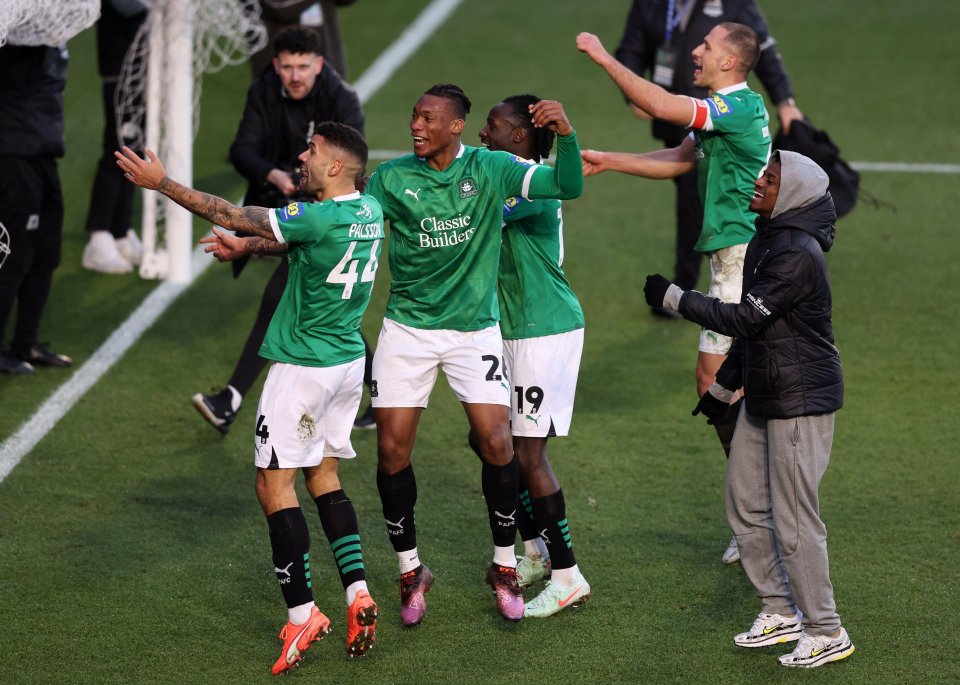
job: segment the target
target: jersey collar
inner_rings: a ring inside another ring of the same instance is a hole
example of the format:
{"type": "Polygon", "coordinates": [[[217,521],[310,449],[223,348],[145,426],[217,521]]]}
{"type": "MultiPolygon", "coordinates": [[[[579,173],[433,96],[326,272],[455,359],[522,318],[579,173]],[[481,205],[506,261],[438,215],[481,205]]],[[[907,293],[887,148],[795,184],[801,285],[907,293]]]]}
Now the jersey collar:
{"type": "Polygon", "coordinates": [[[359,191],[355,191],[348,194],[337,196],[330,198],[333,202],[339,202],[357,199],[361,196],[359,191]]]}
{"type": "Polygon", "coordinates": [[[748,88],[748,83],[745,81],[714,91],[717,94],[723,95],[743,89],[748,88]]]}
{"type": "MultiPolygon", "coordinates": [[[[455,159],[460,159],[464,155],[465,151],[465,146],[461,141],[461,144],[455,159]]],[[[422,162],[425,161],[426,157],[418,157],[416,158],[422,162]]]]}

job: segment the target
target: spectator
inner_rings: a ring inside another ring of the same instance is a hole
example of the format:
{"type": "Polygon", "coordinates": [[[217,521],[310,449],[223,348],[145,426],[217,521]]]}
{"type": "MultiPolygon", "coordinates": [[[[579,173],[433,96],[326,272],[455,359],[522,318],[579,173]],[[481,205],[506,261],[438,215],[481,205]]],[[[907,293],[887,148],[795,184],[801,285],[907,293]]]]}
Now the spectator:
{"type": "Polygon", "coordinates": [[[64,92],[67,74],[67,53],[65,47],[7,45],[0,47],[0,221],[10,234],[9,252],[0,272],[0,372],[12,374],[33,374],[35,366],[68,367],[73,363],[69,357],[53,352],[38,341],[39,328],[52,284],[53,273],[60,261],[64,207],[56,158],[64,156],[64,92]],[[9,348],[5,347],[7,325],[16,304],[15,324],[9,348]]]}
{"type": "Polygon", "coordinates": [[[320,35],[320,52],[324,57],[326,63],[345,79],[347,78],[347,63],[346,50],[341,34],[338,13],[338,8],[354,4],[357,0],[260,0],[261,17],[267,29],[268,44],[250,58],[254,79],[258,78],[270,65],[270,61],[274,53],[274,42],[279,33],[285,28],[298,25],[315,29],[320,35]]]}

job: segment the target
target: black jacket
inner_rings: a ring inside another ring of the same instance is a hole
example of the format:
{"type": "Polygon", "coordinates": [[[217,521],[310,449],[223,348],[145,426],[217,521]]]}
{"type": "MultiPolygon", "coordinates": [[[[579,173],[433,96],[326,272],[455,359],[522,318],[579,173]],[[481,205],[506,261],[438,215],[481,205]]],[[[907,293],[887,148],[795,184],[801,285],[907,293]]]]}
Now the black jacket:
{"type": "Polygon", "coordinates": [[[736,337],[727,359],[717,373],[717,383],[728,389],[744,388],[746,408],[751,415],[767,418],[787,418],[831,413],[843,405],[843,375],[832,329],[832,299],[824,252],[829,250],[834,240],[836,215],[831,196],[827,194],[813,204],[787,211],[770,220],[756,219],[757,233],[748,246],[745,259],[742,297],[740,304],[726,303],[691,290],[682,296],[678,310],[686,318],[723,334],[736,337]]]}
{"type": "MultiPolygon", "coordinates": [[[[709,32],[720,23],[730,21],[747,25],[757,33],[761,44],[761,55],[755,71],[771,101],[777,105],[793,96],[790,81],[769,31],[764,17],[754,0],[695,0],[688,23],[677,26],[673,31],[670,48],[675,57],[674,77],[671,92],[702,98],[707,97],[707,90],[693,86],[693,71],[692,52],[709,32]]],[[[665,45],[668,0],[634,0],[627,21],[624,34],[615,53],[616,58],[635,73],[642,76],[654,68],[657,49],[665,45]]],[[[690,130],[655,119],[653,123],[653,136],[671,146],[677,146],[690,130]]],[[[676,0],[675,5],[681,4],[682,0],[676,0]]]]}
{"type": "Polygon", "coordinates": [[[363,133],[364,117],[358,96],[330,66],[324,65],[310,93],[303,100],[292,100],[284,94],[279,76],[272,69],[267,71],[250,86],[242,119],[235,139],[230,149],[230,159],[237,171],[249,181],[245,205],[277,207],[290,202],[274,186],[266,181],[266,176],[275,167],[292,172],[299,164],[297,157],[305,150],[318,122],[332,121],[349,125],[363,133]]]}
{"type": "Polygon", "coordinates": [[[67,72],[67,49],[44,46],[20,46],[8,44],[0,48],[0,155],[51,157],[62,157],[65,151],[64,134],[64,94],[67,72]]]}

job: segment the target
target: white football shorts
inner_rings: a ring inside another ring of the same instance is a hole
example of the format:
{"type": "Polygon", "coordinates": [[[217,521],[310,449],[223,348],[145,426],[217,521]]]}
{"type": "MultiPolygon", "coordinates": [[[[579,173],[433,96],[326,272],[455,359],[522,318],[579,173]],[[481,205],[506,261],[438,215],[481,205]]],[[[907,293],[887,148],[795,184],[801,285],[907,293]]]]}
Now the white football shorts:
{"type": "Polygon", "coordinates": [[[511,435],[525,437],[551,437],[568,435],[573,410],[576,387],[584,340],[584,328],[569,332],[533,338],[504,341],[504,356],[511,382],[511,435]]]}
{"type": "Polygon", "coordinates": [[[364,358],[329,367],[307,367],[277,362],[271,365],[259,402],[255,435],[255,463],[258,468],[268,469],[309,467],[319,465],[323,457],[352,458],[357,455],[352,447],[350,435],[362,397],[364,358]]]}
{"type": "MultiPolygon", "coordinates": [[[[741,294],[744,260],[747,244],[738,244],[709,253],[711,276],[710,286],[707,295],[729,303],[739,303],[741,294]]],[[[703,328],[700,335],[699,352],[726,356],[732,344],[732,338],[703,328]]]]}
{"type": "Polygon", "coordinates": [[[373,361],[371,401],[374,408],[427,407],[428,399],[437,379],[438,369],[442,369],[450,386],[460,402],[467,403],[510,405],[510,386],[503,367],[503,342],[498,324],[478,331],[430,330],[415,328],[384,318],[373,361]]]}

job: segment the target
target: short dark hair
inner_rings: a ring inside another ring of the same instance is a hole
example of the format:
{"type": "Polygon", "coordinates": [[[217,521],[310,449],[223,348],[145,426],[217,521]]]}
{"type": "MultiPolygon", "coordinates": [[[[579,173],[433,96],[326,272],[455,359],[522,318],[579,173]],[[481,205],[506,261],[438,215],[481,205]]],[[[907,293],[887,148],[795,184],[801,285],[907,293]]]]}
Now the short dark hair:
{"type": "Polygon", "coordinates": [[[454,106],[454,110],[458,118],[465,119],[471,108],[472,104],[463,91],[459,86],[452,84],[437,84],[427,90],[424,94],[443,98],[452,102],[454,106]]]}
{"type": "Polygon", "coordinates": [[[546,127],[536,128],[533,124],[531,115],[528,108],[540,101],[540,97],[530,94],[509,96],[502,101],[509,107],[515,125],[528,131],[528,135],[532,136],[534,147],[534,156],[538,162],[549,156],[555,137],[555,133],[546,127]]]}
{"type": "Polygon", "coordinates": [[[351,126],[331,121],[326,121],[317,125],[314,134],[323,137],[327,143],[353,156],[360,165],[361,169],[365,168],[368,160],[368,146],[362,134],[351,126]]]}
{"type": "Polygon", "coordinates": [[[729,32],[725,39],[736,55],[741,66],[742,73],[745,75],[755,68],[759,60],[760,54],[760,47],[759,38],[755,31],[748,26],[734,22],[724,22],[718,25],[729,32]]]}
{"type": "Polygon", "coordinates": [[[293,54],[307,54],[322,55],[321,48],[321,38],[318,32],[310,28],[299,26],[293,26],[285,29],[278,34],[274,42],[274,53],[277,57],[281,52],[287,52],[293,54]]]}

